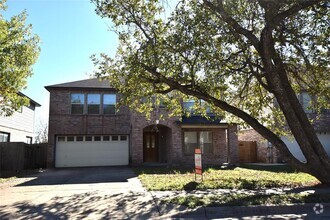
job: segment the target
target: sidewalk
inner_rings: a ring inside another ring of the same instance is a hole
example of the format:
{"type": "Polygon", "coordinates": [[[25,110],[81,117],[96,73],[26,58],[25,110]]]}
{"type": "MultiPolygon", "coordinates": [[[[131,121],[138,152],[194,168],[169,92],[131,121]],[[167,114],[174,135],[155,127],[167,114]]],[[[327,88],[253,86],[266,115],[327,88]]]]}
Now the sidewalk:
{"type": "Polygon", "coordinates": [[[304,204],[279,205],[243,206],[217,207],[201,207],[193,209],[178,205],[172,204],[166,204],[161,200],[178,196],[187,196],[192,195],[196,196],[211,195],[235,193],[258,194],[279,194],[288,192],[317,193],[330,193],[330,188],[307,188],[305,189],[268,189],[263,191],[245,190],[224,190],[226,189],[218,190],[194,191],[189,192],[183,191],[151,191],[149,192],[157,205],[159,213],[159,219],[185,218],[194,219],[217,219],[221,218],[240,219],[297,219],[330,219],[330,203],[324,203],[319,206],[314,203],[304,204]]]}
{"type": "Polygon", "coordinates": [[[280,206],[250,206],[248,207],[244,206],[222,207],[203,207],[192,210],[187,209],[182,211],[177,210],[175,214],[173,209],[170,209],[171,213],[169,214],[165,214],[166,210],[162,210],[163,212],[159,219],[174,219],[178,218],[201,219],[254,219],[330,219],[330,203],[326,203],[328,204],[323,204],[323,213],[317,214],[314,212],[314,208],[315,204],[296,205],[280,206]]]}

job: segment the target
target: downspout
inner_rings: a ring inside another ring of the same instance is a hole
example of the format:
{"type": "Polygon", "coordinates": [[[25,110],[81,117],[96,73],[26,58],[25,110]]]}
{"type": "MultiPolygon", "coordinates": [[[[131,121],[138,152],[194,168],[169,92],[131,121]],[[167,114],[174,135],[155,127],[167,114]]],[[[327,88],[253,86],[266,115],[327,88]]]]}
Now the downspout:
{"type": "Polygon", "coordinates": [[[227,156],[227,164],[229,164],[231,160],[230,159],[230,146],[229,148],[230,144],[229,131],[229,126],[228,126],[225,131],[227,132],[225,132],[226,134],[226,142],[227,156]]]}

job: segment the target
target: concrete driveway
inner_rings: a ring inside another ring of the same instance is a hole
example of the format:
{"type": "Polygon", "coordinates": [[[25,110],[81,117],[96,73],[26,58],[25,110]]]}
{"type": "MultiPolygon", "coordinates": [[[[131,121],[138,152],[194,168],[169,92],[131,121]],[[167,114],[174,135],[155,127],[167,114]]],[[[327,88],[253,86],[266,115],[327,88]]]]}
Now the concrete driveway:
{"type": "Polygon", "coordinates": [[[129,167],[100,167],[96,168],[76,168],[47,170],[41,173],[23,178],[19,178],[0,184],[0,219],[83,219],[103,219],[114,218],[119,219],[146,218],[153,218],[158,216],[158,208],[150,194],[144,190],[136,176],[129,167]]]}

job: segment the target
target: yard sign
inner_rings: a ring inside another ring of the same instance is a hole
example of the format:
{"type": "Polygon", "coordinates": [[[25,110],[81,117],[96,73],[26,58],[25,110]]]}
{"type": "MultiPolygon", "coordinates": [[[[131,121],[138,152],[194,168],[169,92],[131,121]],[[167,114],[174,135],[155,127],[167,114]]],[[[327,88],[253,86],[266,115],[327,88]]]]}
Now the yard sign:
{"type": "Polygon", "coordinates": [[[202,180],[203,182],[202,167],[202,162],[201,149],[195,149],[195,179],[196,181],[196,176],[197,174],[201,175],[202,180]]]}

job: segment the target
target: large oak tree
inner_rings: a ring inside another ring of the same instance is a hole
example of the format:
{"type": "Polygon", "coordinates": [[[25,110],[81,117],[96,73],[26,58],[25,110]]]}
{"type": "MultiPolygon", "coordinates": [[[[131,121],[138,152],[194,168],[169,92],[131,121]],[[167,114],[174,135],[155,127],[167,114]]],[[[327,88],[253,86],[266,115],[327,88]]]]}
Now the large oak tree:
{"type": "Polygon", "coordinates": [[[6,9],[5,0],[0,0],[0,115],[10,115],[24,105],[28,105],[28,99],[20,94],[19,91],[25,88],[27,83],[27,78],[32,75],[32,66],[36,61],[40,51],[39,44],[39,38],[31,33],[32,25],[25,25],[27,14],[25,11],[12,17],[8,21],[4,18],[3,13],[6,9]]]}
{"type": "MultiPolygon", "coordinates": [[[[297,97],[298,92],[306,91],[315,98],[313,105],[318,109],[329,106],[330,5],[327,1],[313,0],[223,0],[176,1],[175,7],[172,2],[152,0],[147,1],[93,0],[97,7],[96,11],[100,16],[112,19],[120,41],[116,56],[112,58],[103,53],[100,57],[92,57],[99,69],[96,76],[108,78],[114,87],[124,95],[123,103],[146,113],[150,112],[154,103],[162,100],[174,114],[182,114],[181,99],[193,97],[204,100],[215,112],[223,117],[234,116],[240,119],[253,128],[274,145],[288,162],[300,170],[312,174],[323,183],[330,184],[330,159],[319,140],[311,123],[297,97]],[[307,161],[302,163],[292,155],[279,135],[278,130],[287,130],[293,135],[307,161]],[[140,101],[143,96],[145,101],[140,101]]],[[[203,102],[196,106],[203,114],[203,102]]]]}

